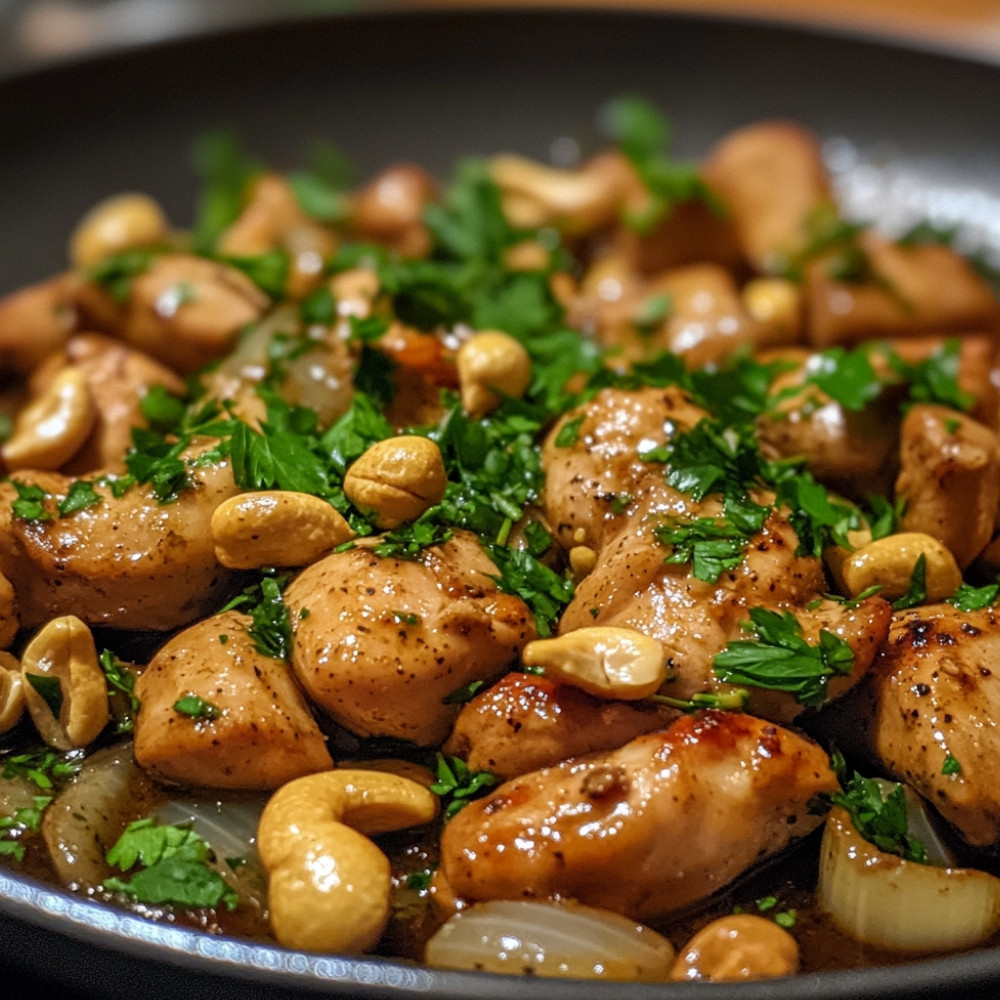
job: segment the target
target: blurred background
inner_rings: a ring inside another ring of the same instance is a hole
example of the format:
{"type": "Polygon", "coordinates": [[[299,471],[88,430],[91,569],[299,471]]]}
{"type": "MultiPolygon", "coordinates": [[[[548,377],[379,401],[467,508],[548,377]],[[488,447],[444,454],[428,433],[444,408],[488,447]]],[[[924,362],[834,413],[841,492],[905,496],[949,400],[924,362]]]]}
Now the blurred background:
{"type": "Polygon", "coordinates": [[[188,35],[206,29],[263,22],[279,18],[425,7],[520,6],[610,7],[640,9],[666,9],[720,13],[779,19],[852,33],[908,39],[917,45],[957,52],[991,62],[1000,62],[1000,0],[484,0],[229,0],[0,0],[0,76],[99,51],[188,35]]]}

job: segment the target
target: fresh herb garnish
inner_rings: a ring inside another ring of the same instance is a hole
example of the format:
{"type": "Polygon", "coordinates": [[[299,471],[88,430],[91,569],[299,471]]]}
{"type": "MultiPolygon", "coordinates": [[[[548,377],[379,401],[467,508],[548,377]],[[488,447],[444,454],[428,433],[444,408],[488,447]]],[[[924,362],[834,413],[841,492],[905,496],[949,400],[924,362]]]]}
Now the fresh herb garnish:
{"type": "Polygon", "coordinates": [[[831,762],[843,786],[829,797],[831,802],[844,808],[850,815],[852,822],[859,834],[882,851],[898,855],[909,861],[927,863],[926,849],[923,843],[908,833],[907,806],[904,787],[897,784],[885,795],[879,781],[854,774],[848,779],[843,758],[836,753],[831,762]]]}
{"type": "Polygon", "coordinates": [[[249,585],[221,610],[239,610],[251,617],[251,623],[247,631],[259,653],[276,659],[287,660],[290,652],[293,635],[289,611],[283,599],[282,590],[289,579],[288,575],[276,576],[264,572],[258,582],[249,585]]]}
{"type": "Polygon", "coordinates": [[[2,776],[7,779],[16,778],[27,778],[42,790],[49,791],[59,782],[69,779],[79,771],[82,765],[80,751],[71,751],[61,754],[46,747],[39,747],[6,757],[3,761],[2,776]]]}
{"type": "Polygon", "coordinates": [[[221,714],[217,706],[195,694],[190,693],[181,697],[174,703],[173,707],[176,712],[196,720],[213,720],[221,714]]]}
{"type": "Polygon", "coordinates": [[[445,819],[450,819],[472,799],[478,797],[497,784],[497,777],[488,771],[471,771],[466,763],[458,757],[442,755],[439,751],[436,756],[436,781],[429,786],[431,791],[443,799],[445,819]]]}
{"type": "Polygon", "coordinates": [[[17,808],[11,816],[0,816],[0,855],[12,856],[17,862],[23,860],[25,848],[21,840],[25,834],[36,833],[40,830],[43,811],[52,800],[50,796],[35,796],[31,806],[17,808]]]}
{"type": "Polygon", "coordinates": [[[139,867],[128,879],[115,876],[105,880],[104,887],[107,891],[121,892],[140,902],[212,908],[224,905],[232,911],[238,903],[238,895],[227,883],[220,872],[211,866],[214,856],[208,844],[190,828],[159,823],[153,816],[131,823],[108,853],[106,862],[126,873],[139,867]]]}
{"type": "Polygon", "coordinates": [[[826,701],[828,680],[839,675],[849,675],[853,669],[854,655],[848,643],[828,630],[820,630],[818,642],[812,645],[803,637],[800,624],[789,610],[778,612],[759,607],[749,609],[750,621],[741,626],[756,632],[756,639],[731,641],[713,660],[714,672],[719,679],[727,683],[791,693],[800,704],[817,708],[826,701]]]}
{"type": "Polygon", "coordinates": [[[116,730],[120,733],[132,732],[134,728],[134,718],[140,707],[139,698],[134,694],[136,675],[110,650],[104,649],[99,656],[99,663],[105,675],[109,688],[109,695],[113,695],[117,692],[123,695],[127,708],[118,721],[116,730]]]}
{"type": "Polygon", "coordinates": [[[913,607],[923,603],[927,601],[926,576],[926,557],[922,552],[915,562],[908,583],[906,591],[899,598],[892,602],[893,610],[898,611],[913,607]]]}

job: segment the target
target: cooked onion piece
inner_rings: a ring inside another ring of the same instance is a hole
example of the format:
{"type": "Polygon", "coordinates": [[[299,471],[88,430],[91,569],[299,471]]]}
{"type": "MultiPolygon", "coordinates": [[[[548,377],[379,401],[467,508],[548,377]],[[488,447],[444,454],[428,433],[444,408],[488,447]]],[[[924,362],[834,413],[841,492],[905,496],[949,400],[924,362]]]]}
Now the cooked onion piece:
{"type": "Polygon", "coordinates": [[[430,966],[555,977],[639,981],[655,981],[667,978],[674,961],[674,948],[666,938],[647,927],[615,913],[581,905],[499,900],[477,904],[452,916],[426,944],[425,960],[430,966]]]}
{"type": "Polygon", "coordinates": [[[957,950],[980,944],[1000,927],[1000,879],[978,870],[920,864],[882,851],[864,839],[855,828],[847,811],[835,806],[827,819],[821,850],[819,881],[817,895],[819,904],[846,933],[872,946],[904,952],[931,952],[957,950]]]}

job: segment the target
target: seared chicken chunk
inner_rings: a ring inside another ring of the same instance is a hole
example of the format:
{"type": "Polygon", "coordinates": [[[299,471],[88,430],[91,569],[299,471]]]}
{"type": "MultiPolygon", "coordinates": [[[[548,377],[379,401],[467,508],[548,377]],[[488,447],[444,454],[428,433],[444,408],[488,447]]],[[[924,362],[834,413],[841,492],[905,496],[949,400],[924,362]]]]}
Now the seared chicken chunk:
{"type": "Polygon", "coordinates": [[[524,644],[535,637],[535,623],[524,601],[500,591],[493,579],[499,572],[473,534],[458,531],[448,543],[425,550],[419,560],[381,557],[364,545],[330,555],[304,570],[288,587],[284,596],[296,629],[291,665],[310,698],[349,730],[360,735],[393,736],[426,746],[445,740],[458,709],[443,700],[473,680],[494,680],[515,658],[524,644]]]}
{"type": "Polygon", "coordinates": [[[489,771],[502,781],[586,753],[617,748],[639,735],[662,728],[678,715],[674,710],[598,698],[571,686],[529,674],[511,673],[474,698],[463,707],[444,749],[446,753],[462,757],[473,771],[489,771]]]}
{"type": "Polygon", "coordinates": [[[1000,788],[995,777],[1000,748],[1000,679],[996,670],[1000,654],[1000,616],[995,608],[965,613],[946,603],[907,610],[895,615],[889,635],[865,682],[850,701],[859,716],[851,727],[866,734],[872,750],[890,773],[919,792],[974,845],[991,845],[1000,840],[1000,788]]]}
{"type": "Polygon", "coordinates": [[[822,821],[816,798],[838,787],[824,751],[802,736],[745,714],[711,712],[682,718],[666,730],[641,736],[616,751],[583,757],[515,779],[462,809],[443,829],[439,886],[459,900],[568,898],[642,919],[665,914],[707,897],[757,862],[811,831],[822,821]]]}

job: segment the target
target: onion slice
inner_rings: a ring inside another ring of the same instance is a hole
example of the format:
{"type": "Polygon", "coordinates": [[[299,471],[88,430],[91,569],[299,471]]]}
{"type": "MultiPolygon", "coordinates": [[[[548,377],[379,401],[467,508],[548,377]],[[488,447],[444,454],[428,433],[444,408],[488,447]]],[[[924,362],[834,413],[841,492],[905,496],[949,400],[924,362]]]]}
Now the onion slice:
{"type": "Polygon", "coordinates": [[[673,944],[658,933],[619,914],[581,905],[499,900],[474,905],[453,915],[426,944],[425,962],[432,966],[551,977],[637,981],[661,981],[667,978],[674,962],[673,944]]]}
{"type": "Polygon", "coordinates": [[[989,938],[1000,926],[1000,879],[979,870],[919,864],[882,851],[860,836],[845,809],[836,806],[827,818],[822,844],[817,894],[819,904],[843,931],[872,946],[903,952],[943,952],[971,947],[989,938]]]}

